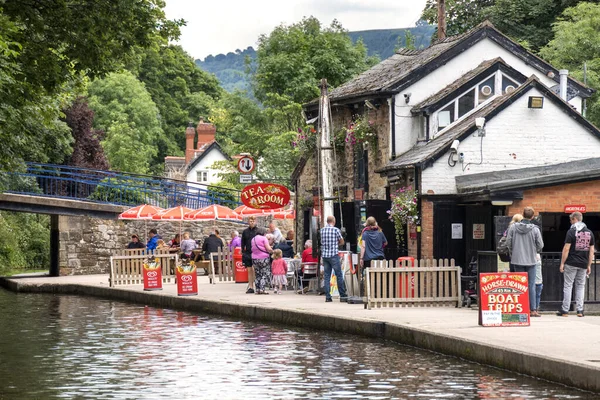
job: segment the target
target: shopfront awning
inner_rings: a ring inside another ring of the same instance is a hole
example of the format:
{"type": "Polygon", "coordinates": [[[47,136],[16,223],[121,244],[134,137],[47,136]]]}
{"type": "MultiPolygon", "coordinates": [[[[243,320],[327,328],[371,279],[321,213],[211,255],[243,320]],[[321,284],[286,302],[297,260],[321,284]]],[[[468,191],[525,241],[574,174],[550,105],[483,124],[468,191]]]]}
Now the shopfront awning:
{"type": "Polygon", "coordinates": [[[492,195],[505,192],[566,184],[596,180],[600,179],[600,157],[542,166],[497,171],[459,176],[455,177],[457,192],[461,194],[488,194],[492,195]]]}

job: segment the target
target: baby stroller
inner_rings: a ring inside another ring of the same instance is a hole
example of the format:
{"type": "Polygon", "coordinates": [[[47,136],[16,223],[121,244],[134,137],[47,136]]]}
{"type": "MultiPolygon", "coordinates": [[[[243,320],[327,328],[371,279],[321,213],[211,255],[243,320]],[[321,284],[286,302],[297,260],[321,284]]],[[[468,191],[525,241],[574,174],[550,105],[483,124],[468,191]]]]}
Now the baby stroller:
{"type": "Polygon", "coordinates": [[[477,290],[478,274],[477,257],[473,256],[470,262],[468,267],[464,269],[461,275],[461,285],[463,289],[463,294],[462,305],[470,308],[472,304],[477,304],[478,300],[477,290]]]}

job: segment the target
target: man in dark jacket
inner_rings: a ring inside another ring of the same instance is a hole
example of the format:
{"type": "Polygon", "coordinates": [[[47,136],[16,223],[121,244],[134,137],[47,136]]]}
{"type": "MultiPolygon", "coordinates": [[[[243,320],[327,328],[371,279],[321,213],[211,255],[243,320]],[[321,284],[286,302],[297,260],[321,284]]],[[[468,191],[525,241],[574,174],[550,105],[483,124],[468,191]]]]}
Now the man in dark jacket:
{"type": "Polygon", "coordinates": [[[248,227],[242,232],[241,245],[242,255],[242,259],[243,265],[247,268],[248,272],[248,288],[246,292],[249,294],[254,293],[254,286],[255,276],[254,269],[252,265],[252,253],[251,242],[254,237],[257,233],[258,229],[256,225],[256,219],[254,216],[250,216],[248,220],[248,227]]]}
{"type": "MultiPolygon", "coordinates": [[[[512,263],[516,272],[528,272],[528,287],[530,303],[530,307],[534,307],[536,294],[535,286],[536,260],[537,253],[541,252],[544,245],[540,229],[531,221],[534,216],[534,209],[531,207],[525,207],[522,221],[511,225],[508,231],[506,243],[510,253],[512,263]]],[[[536,312],[531,315],[539,316],[536,312]]]]}
{"type": "Polygon", "coordinates": [[[146,247],[144,244],[139,241],[139,238],[137,234],[133,234],[131,237],[131,242],[127,245],[127,249],[142,249],[146,247]]]}
{"type": "Polygon", "coordinates": [[[218,252],[220,247],[222,249],[224,246],[223,241],[218,237],[217,237],[215,232],[212,230],[208,237],[203,242],[202,250],[204,254],[205,260],[210,260],[210,254],[218,252]]]}

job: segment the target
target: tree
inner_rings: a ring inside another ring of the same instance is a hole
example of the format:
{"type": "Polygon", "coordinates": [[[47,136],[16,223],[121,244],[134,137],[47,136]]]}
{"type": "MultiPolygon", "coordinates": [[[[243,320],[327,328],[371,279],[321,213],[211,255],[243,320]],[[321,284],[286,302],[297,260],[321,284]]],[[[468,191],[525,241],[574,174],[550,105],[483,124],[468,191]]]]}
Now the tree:
{"type": "MultiPolygon", "coordinates": [[[[597,44],[600,43],[600,5],[591,3],[583,2],[574,7],[566,9],[558,20],[553,26],[554,38],[540,52],[541,56],[551,62],[555,67],[568,69],[573,76],[582,81],[584,80],[583,63],[587,64],[587,78],[588,85],[595,89],[600,91],[600,49],[597,44]]],[[[600,96],[598,92],[588,100],[588,108],[586,117],[596,125],[600,127],[600,96]]]]}
{"type": "Polygon", "coordinates": [[[293,102],[304,103],[319,95],[318,84],[322,78],[326,78],[331,86],[338,86],[376,63],[378,59],[367,56],[367,50],[361,40],[353,44],[346,31],[336,19],[326,28],[322,28],[321,24],[315,17],[308,17],[297,23],[289,26],[281,25],[277,27],[268,35],[261,35],[258,40],[257,61],[254,79],[254,94],[263,103],[270,92],[288,96],[293,102]]]}
{"type": "MultiPolygon", "coordinates": [[[[447,35],[455,35],[463,33],[474,27],[485,19],[489,19],[500,31],[513,38],[534,51],[538,51],[542,47],[552,38],[552,24],[561,13],[568,7],[576,5],[582,0],[446,0],[446,7],[447,35]]],[[[427,0],[426,6],[421,17],[431,24],[437,25],[437,0],[427,0]]]]}
{"type": "Polygon", "coordinates": [[[87,101],[84,97],[78,97],[65,113],[66,115],[65,119],[67,124],[71,130],[74,140],[73,151],[70,157],[66,162],[67,165],[93,169],[105,170],[109,170],[109,164],[100,142],[104,137],[104,131],[93,129],[94,112],[89,107],[87,101]]]}
{"type": "Polygon", "coordinates": [[[160,123],[158,109],[143,84],[129,72],[110,73],[106,78],[93,81],[89,87],[89,105],[95,113],[94,127],[106,131],[106,137],[102,144],[112,168],[119,171],[139,173],[143,174],[151,172],[158,173],[163,160],[157,159],[158,151],[157,147],[166,142],[160,123]]]}
{"type": "MultiPolygon", "coordinates": [[[[446,0],[446,13],[447,35],[450,36],[463,33],[474,27],[485,20],[487,8],[494,4],[496,0],[446,0]]],[[[423,12],[421,18],[430,24],[437,26],[438,18],[438,0],[427,0],[424,11],[423,12]]],[[[437,28],[433,35],[434,40],[437,38],[437,28]]]]}
{"type": "Polygon", "coordinates": [[[222,91],[216,78],[197,67],[193,59],[180,46],[156,44],[153,46],[143,50],[140,54],[141,63],[136,68],[138,72],[138,78],[143,82],[160,112],[161,118],[161,124],[169,145],[159,150],[158,158],[163,159],[168,155],[181,155],[185,149],[185,129],[190,121],[198,121],[201,116],[208,117],[211,107],[221,97],[222,91]]]}

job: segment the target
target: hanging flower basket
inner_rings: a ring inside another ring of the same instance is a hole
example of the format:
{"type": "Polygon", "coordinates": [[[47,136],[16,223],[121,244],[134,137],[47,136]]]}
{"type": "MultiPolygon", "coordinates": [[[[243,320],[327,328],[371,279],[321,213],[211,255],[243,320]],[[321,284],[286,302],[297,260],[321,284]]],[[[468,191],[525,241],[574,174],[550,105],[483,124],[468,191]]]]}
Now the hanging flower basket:
{"type": "Polygon", "coordinates": [[[396,235],[397,243],[404,243],[405,226],[418,223],[418,214],[417,201],[418,192],[410,187],[402,187],[391,195],[392,203],[391,209],[387,211],[390,220],[394,223],[396,235]]]}
{"type": "Polygon", "coordinates": [[[368,143],[376,148],[377,144],[377,133],[376,124],[366,116],[355,117],[354,121],[349,124],[343,129],[342,134],[337,137],[337,139],[354,146],[360,144],[368,143]]]}

